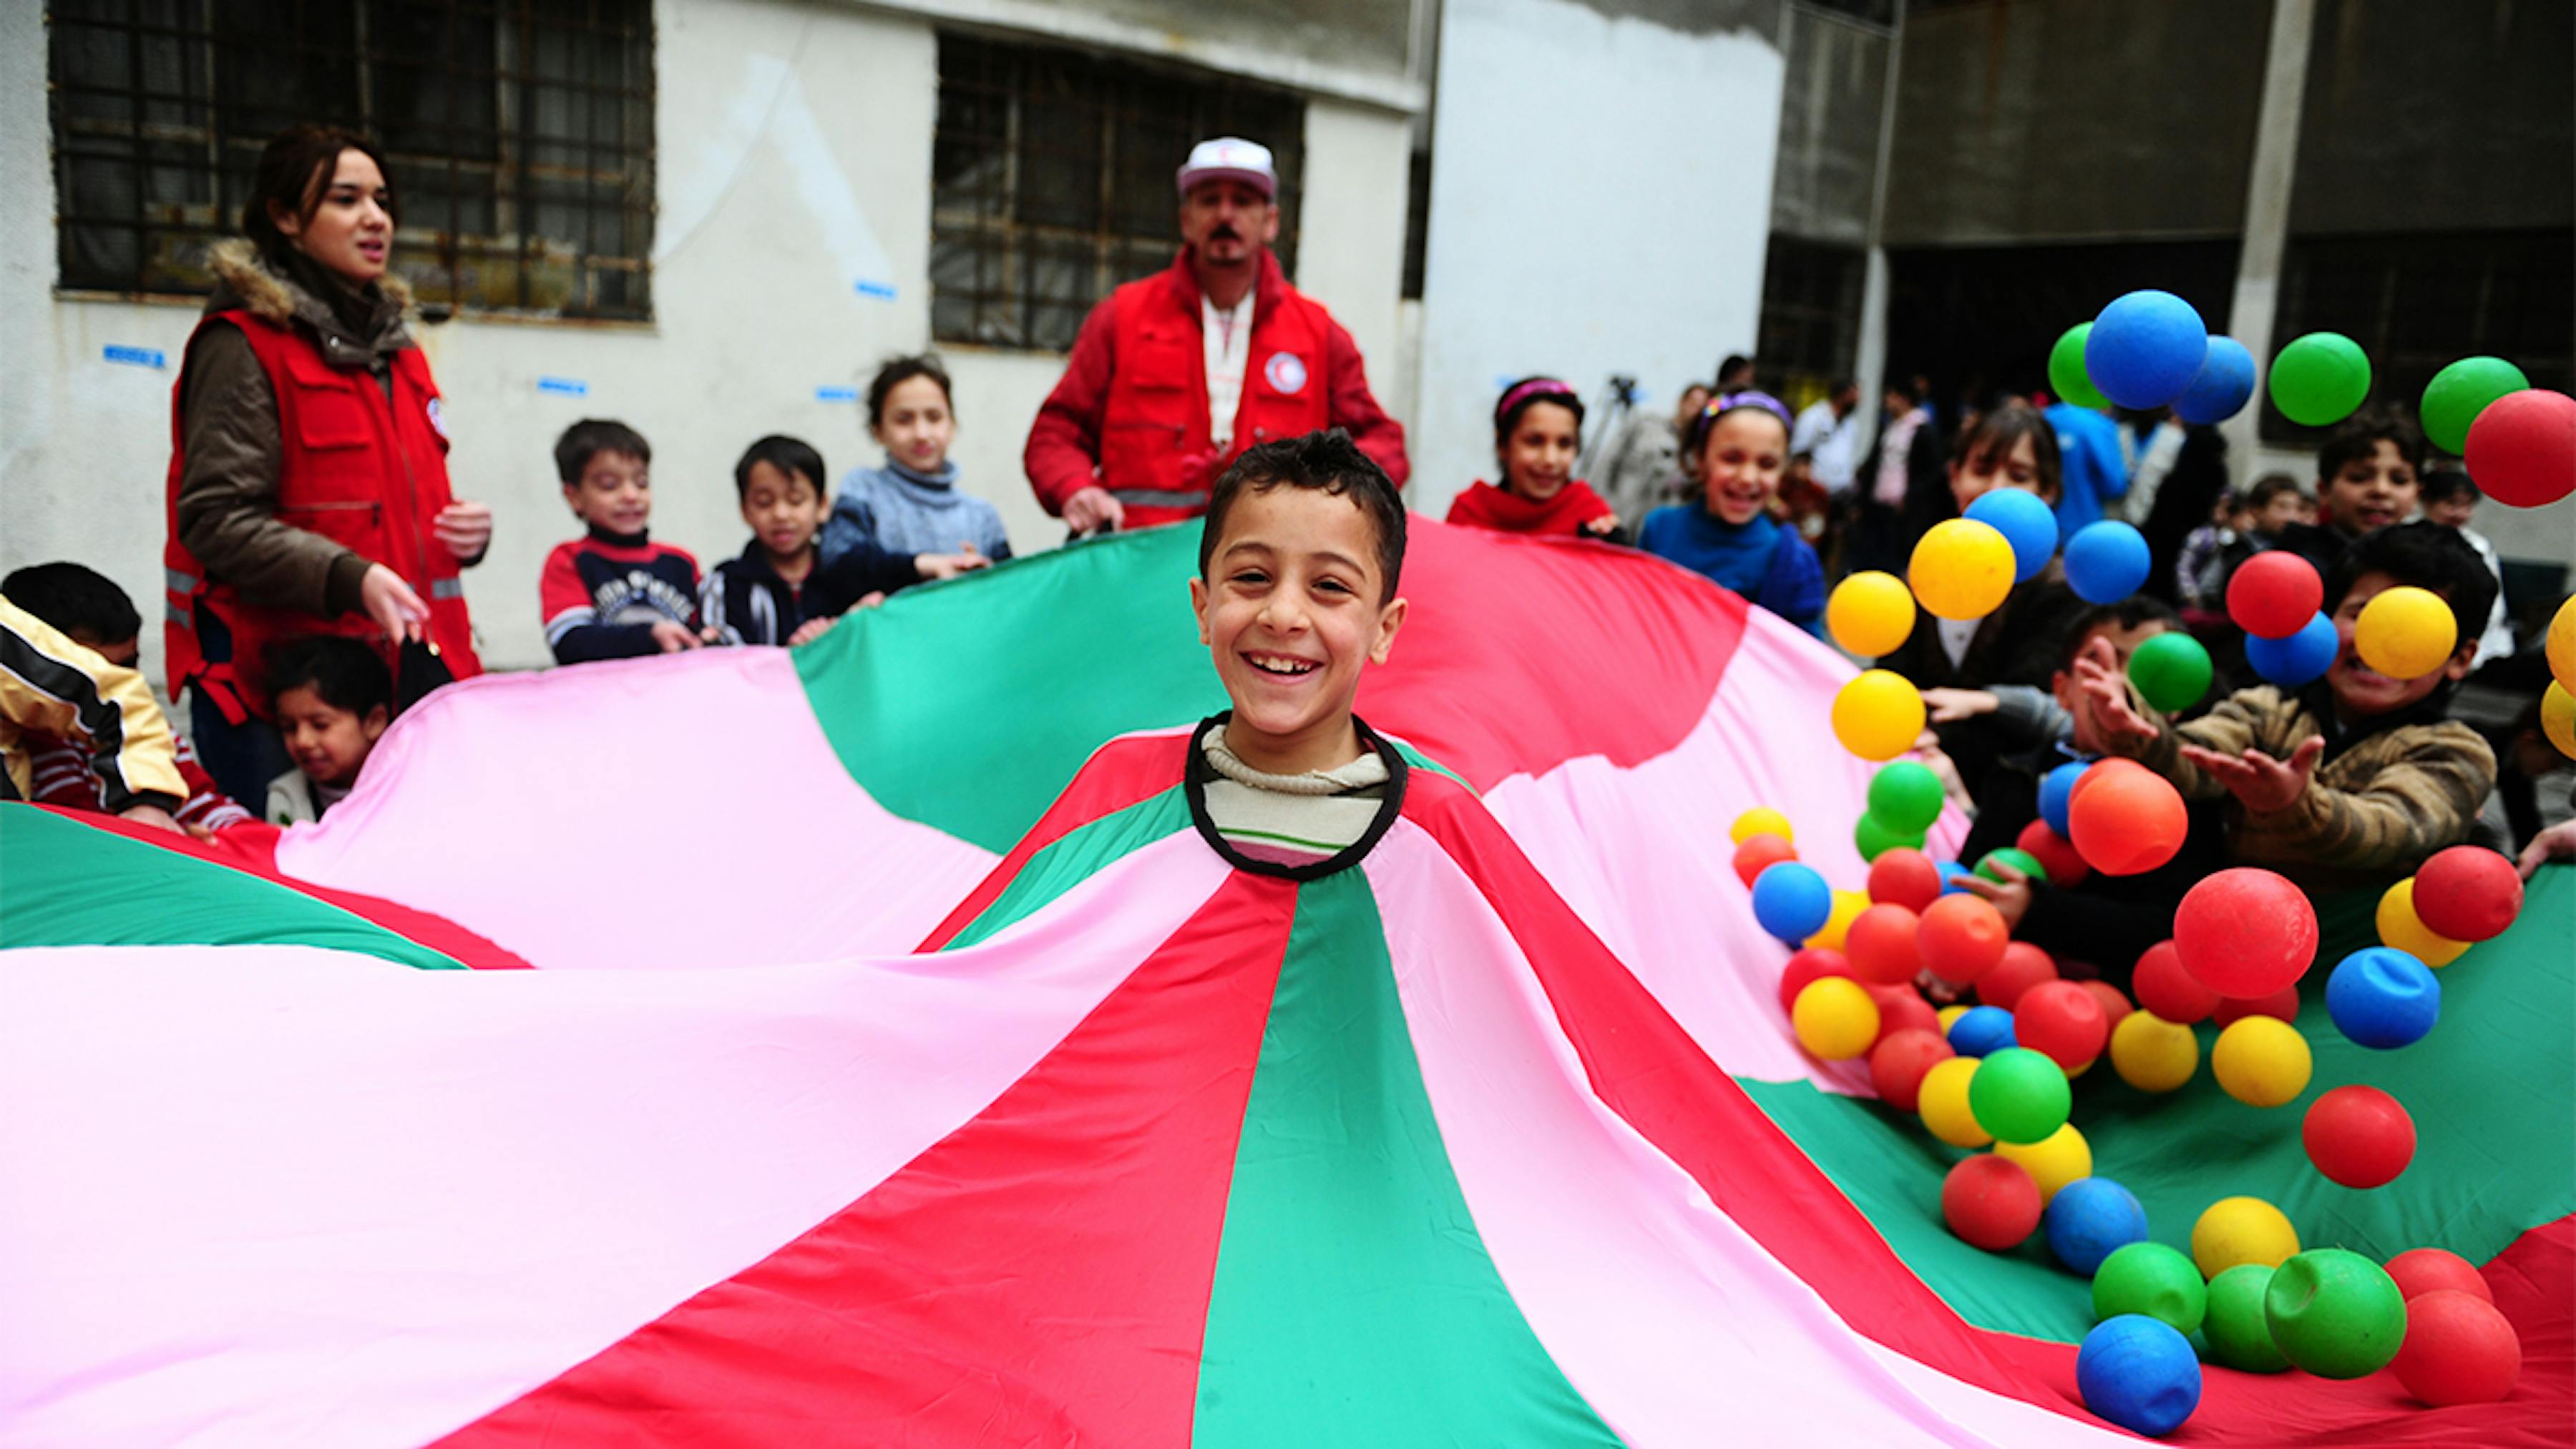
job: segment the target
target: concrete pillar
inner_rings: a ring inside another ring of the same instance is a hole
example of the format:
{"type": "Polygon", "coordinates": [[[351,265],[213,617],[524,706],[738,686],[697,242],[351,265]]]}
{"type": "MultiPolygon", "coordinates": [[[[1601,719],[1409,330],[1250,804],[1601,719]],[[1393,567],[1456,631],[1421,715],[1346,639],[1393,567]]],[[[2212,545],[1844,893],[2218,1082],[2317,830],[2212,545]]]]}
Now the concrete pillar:
{"type": "Polygon", "coordinates": [[[1889,60],[1883,86],[1881,119],[1875,159],[1859,331],[1853,375],[1861,394],[1856,414],[1864,455],[1883,421],[1879,416],[1887,361],[1887,320],[1890,280],[1882,234],[1901,69],[1904,55],[1905,6],[1899,4],[1889,48],[1889,60]]]}
{"type": "MultiPolygon", "coordinates": [[[[2315,0],[2274,0],[2269,50],[2254,136],[2243,225],[2243,241],[2227,332],[2254,355],[2266,381],[2285,248],[2307,69],[2315,15],[2315,0]]],[[[2254,401],[2222,426],[2239,481],[2250,480],[2259,445],[2257,423],[2264,400],[2259,390],[2254,401]]]]}

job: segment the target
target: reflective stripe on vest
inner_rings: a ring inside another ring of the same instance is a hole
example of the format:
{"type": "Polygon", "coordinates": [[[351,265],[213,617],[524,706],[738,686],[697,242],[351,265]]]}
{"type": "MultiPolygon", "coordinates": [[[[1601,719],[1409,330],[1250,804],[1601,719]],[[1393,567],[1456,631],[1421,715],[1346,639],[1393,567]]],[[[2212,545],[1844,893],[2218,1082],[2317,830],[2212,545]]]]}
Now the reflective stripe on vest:
{"type": "Polygon", "coordinates": [[[199,586],[199,580],[190,574],[165,566],[165,587],[169,592],[182,598],[192,597],[199,586]]]}
{"type": "Polygon", "coordinates": [[[1204,508],[1210,501],[1211,493],[1205,490],[1185,491],[1142,489],[1115,489],[1111,495],[1123,505],[1142,507],[1171,508],[1204,508]]]}
{"type": "Polygon", "coordinates": [[[445,577],[432,580],[431,597],[435,599],[460,599],[465,596],[461,577],[445,577]]]}

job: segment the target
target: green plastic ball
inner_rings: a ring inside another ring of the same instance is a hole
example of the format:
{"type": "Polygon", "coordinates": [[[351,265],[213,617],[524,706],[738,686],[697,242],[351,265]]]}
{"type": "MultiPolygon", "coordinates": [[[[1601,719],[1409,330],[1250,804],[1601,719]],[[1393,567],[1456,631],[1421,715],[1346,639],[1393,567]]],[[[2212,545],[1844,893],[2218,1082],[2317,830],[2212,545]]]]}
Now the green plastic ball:
{"type": "Polygon", "coordinates": [[[2286,1370],[2290,1363],[2273,1341],[2267,1321],[2265,1295],[2275,1270],[2263,1264],[2247,1263],[2227,1269],[2208,1282],[2203,1334],[2214,1360],[2225,1366],[2251,1372],[2270,1373],[2286,1370]]]}
{"type": "Polygon", "coordinates": [[[2092,1298],[2097,1320],[2125,1313],[2139,1313],[2162,1320],[2183,1333],[2189,1334],[2202,1325],[2208,1304],[2208,1290],[2189,1257],[2169,1245],[2139,1241],[2119,1248],[2102,1262],[2093,1281],[2092,1298]]]}
{"type": "Polygon", "coordinates": [[[1993,868],[1997,863],[2009,866],[2034,880],[2045,881],[2048,873],[2043,862],[2029,852],[2018,847],[2007,846],[1991,850],[1977,862],[1973,872],[1983,878],[2001,883],[2004,879],[2001,872],[1993,868]]]}
{"type": "Polygon", "coordinates": [[[2108,409],[2111,403],[2093,384],[2085,366],[2085,348],[2094,324],[2087,320],[2072,327],[2052,345],[2047,368],[2051,388],[2062,400],[2083,408],[2099,410],[2108,409]]]}
{"type": "Polygon", "coordinates": [[[2129,678],[2149,704],[2169,715],[2191,707],[2206,694],[2213,680],[2213,664],[2205,647],[2193,636],[2177,629],[2154,635],[2136,646],[2128,661],[2129,678]]]}
{"type": "Polygon", "coordinates": [[[2440,369],[2427,385],[2422,396],[2419,416],[2426,437],[2437,449],[2456,456],[2463,454],[2470,425],[2485,407],[2505,394],[2529,388],[2527,376],[2510,361],[2489,356],[2463,358],[2440,369]]]}
{"type": "Polygon", "coordinates": [[[1927,839],[1926,831],[1900,831],[1889,827],[1874,814],[1866,811],[1854,825],[1854,844],[1864,861],[1875,861],[1879,855],[1892,848],[1923,849],[1927,839]]]}
{"type": "Polygon", "coordinates": [[[2071,1108],[2071,1088],[2062,1068],[2044,1054],[2028,1048],[2008,1047],[1989,1053],[1978,1064],[1969,1084],[1969,1107],[1976,1122],[2000,1142],[2024,1145],[2044,1141],[2066,1124],[2071,1108]]]}
{"type": "Polygon", "coordinates": [[[2266,1322],[2276,1346],[2291,1364],[2320,1378],[2356,1379],[2375,1373],[2393,1360],[2404,1342],[2408,1312],[2402,1293],[2379,1264],[2355,1252],[2330,1248],[2309,1250],[2290,1257],[2275,1270],[2265,1293],[2266,1322]]]}
{"type": "Polygon", "coordinates": [[[1883,766],[1875,772],[1867,791],[1867,811],[1884,826],[1899,833],[1918,833],[1926,831],[1937,821],[1944,802],[1944,789],[1938,777],[1927,767],[1915,761],[1898,759],[1883,766]]]}
{"type": "Polygon", "coordinates": [[[2342,334],[2317,331],[2292,340],[2275,358],[2269,377],[2269,394],[2283,417],[2305,426],[2329,426],[2352,414],[2369,395],[2371,367],[2360,345],[2342,334]]]}

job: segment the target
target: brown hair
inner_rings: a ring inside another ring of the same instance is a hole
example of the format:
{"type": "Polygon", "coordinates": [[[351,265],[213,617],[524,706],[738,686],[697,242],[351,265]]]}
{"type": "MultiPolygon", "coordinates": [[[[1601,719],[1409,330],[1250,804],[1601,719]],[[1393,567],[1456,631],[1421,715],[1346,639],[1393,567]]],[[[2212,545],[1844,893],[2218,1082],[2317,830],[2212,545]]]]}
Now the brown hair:
{"type": "Polygon", "coordinates": [[[318,211],[341,152],[354,148],[371,159],[386,178],[388,214],[396,213],[390,170],[376,144],[353,132],[337,127],[300,123],[273,137],[261,154],[241,216],[241,230],[272,263],[282,263],[293,244],[277,227],[270,212],[273,206],[297,216],[300,225],[309,222],[318,211]]]}
{"type": "Polygon", "coordinates": [[[1960,466],[1997,465],[2008,456],[2023,437],[2031,438],[2036,476],[2044,498],[2052,502],[2063,497],[2061,454],[2054,429],[2042,413],[2016,398],[1985,412],[1961,437],[1953,460],[1960,466]]]}

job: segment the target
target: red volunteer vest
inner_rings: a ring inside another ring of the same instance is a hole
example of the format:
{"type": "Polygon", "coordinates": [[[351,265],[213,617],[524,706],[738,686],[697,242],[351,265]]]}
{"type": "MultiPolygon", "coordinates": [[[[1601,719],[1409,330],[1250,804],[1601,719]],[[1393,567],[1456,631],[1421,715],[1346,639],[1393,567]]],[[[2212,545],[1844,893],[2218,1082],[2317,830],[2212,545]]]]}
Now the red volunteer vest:
{"type": "Polygon", "coordinates": [[[1274,260],[1266,257],[1256,296],[1244,381],[1230,445],[1220,452],[1212,443],[1199,291],[1184,256],[1166,273],[1122,286],[1115,295],[1112,374],[1103,419],[1100,479],[1124,507],[1129,530],[1203,515],[1215,480],[1238,454],[1256,444],[1322,429],[1331,422],[1325,345],[1332,326],[1326,309],[1287,285],[1274,260]]]}
{"type": "MultiPolygon", "coordinates": [[[[240,309],[205,317],[199,327],[234,325],[251,344],[276,401],[283,455],[275,515],[280,521],[324,537],[399,574],[429,605],[428,637],[456,678],[479,674],[457,560],[434,536],[434,519],[453,500],[444,460],[449,445],[437,422],[439,393],[419,349],[406,347],[393,358],[391,396],[368,370],[333,368],[305,334],[240,309]]],[[[173,447],[166,485],[167,684],[172,698],[191,685],[203,688],[231,722],[271,713],[260,679],[267,648],[297,635],[338,634],[366,640],[395,665],[395,642],[363,613],[332,618],[247,602],[227,581],[212,578],[179,539],[178,501],[184,470],[185,368],[173,391],[173,447]],[[209,620],[231,636],[223,658],[209,658],[209,620]]]]}

